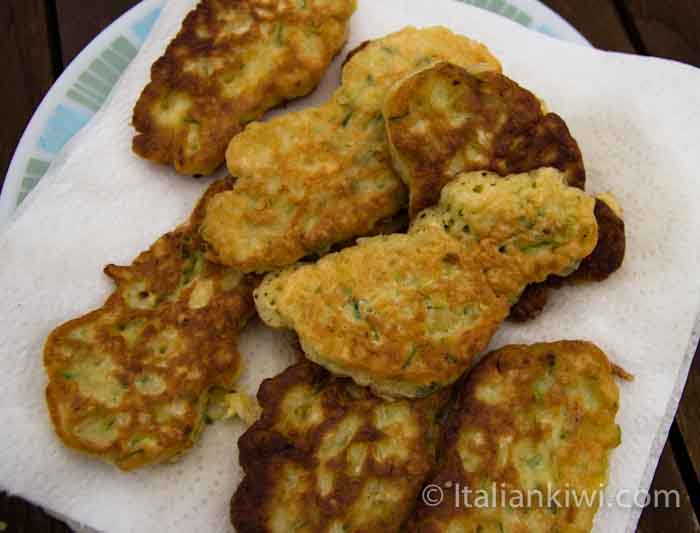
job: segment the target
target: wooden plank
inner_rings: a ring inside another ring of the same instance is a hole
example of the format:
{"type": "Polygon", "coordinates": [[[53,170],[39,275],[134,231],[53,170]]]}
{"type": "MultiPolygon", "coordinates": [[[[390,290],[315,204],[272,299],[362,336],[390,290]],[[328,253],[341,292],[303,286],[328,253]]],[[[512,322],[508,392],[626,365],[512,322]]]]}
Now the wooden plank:
{"type": "Polygon", "coordinates": [[[67,65],[94,37],[130,8],[137,4],[140,0],[55,0],[63,63],[67,65]]]}
{"type": "MultiPolygon", "coordinates": [[[[676,0],[672,3],[655,0],[620,0],[621,13],[634,30],[645,52],[651,55],[682,61],[700,67],[700,3],[696,0],[676,0]]],[[[676,418],[694,473],[695,479],[700,479],[700,402],[700,361],[697,349],[676,418]]]]}
{"type": "Polygon", "coordinates": [[[5,0],[0,3],[0,51],[0,72],[2,72],[2,82],[0,86],[0,101],[3,102],[2,123],[0,130],[0,188],[3,181],[16,146],[33,112],[52,83],[54,78],[49,43],[49,31],[46,20],[46,12],[43,0],[5,0]]]}
{"type": "MultiPolygon", "coordinates": [[[[690,503],[690,499],[677,466],[669,443],[667,443],[662,454],[651,489],[652,496],[655,491],[667,490],[666,491],[674,490],[678,491],[678,508],[673,505],[667,508],[663,506],[649,506],[644,509],[637,529],[637,533],[660,533],[664,532],[685,533],[700,533],[700,526],[690,503]]],[[[663,504],[663,498],[659,498],[659,502],[663,504]]],[[[672,497],[670,502],[676,504],[672,497]]]]}
{"type": "MultiPolygon", "coordinates": [[[[641,40],[638,52],[646,52],[696,64],[700,56],[700,3],[696,0],[675,2],[673,8],[661,1],[628,0],[619,10],[613,1],[592,0],[584,10],[578,0],[542,0],[565,18],[598,48],[624,52],[635,52],[633,41],[641,40]],[[625,25],[634,31],[632,35],[627,34],[625,25]]],[[[674,488],[681,491],[683,504],[681,509],[645,509],[640,522],[638,531],[645,532],[675,531],[679,533],[697,531],[698,523],[691,501],[668,442],[657,469],[652,488],[674,488]]],[[[700,471],[700,371],[700,362],[696,356],[678,413],[677,420],[687,451],[697,475],[700,471]]]]}
{"type": "Polygon", "coordinates": [[[6,533],[71,533],[70,528],[63,523],[54,519],[48,515],[39,508],[31,505],[16,497],[10,497],[3,493],[0,493],[0,521],[4,522],[7,526],[6,533]]]}
{"type": "Polygon", "coordinates": [[[580,0],[542,0],[542,2],[558,13],[573,26],[598,49],[635,53],[635,49],[624,27],[612,0],[587,0],[584,5],[580,0]]]}
{"type": "Polygon", "coordinates": [[[630,17],[646,50],[650,55],[673,59],[700,67],[700,2],[696,0],[676,0],[672,2],[657,0],[619,0],[625,14],[630,17]]]}
{"type": "MultiPolygon", "coordinates": [[[[12,156],[26,125],[43,97],[54,81],[54,72],[60,69],[61,64],[53,64],[51,50],[53,41],[44,0],[6,0],[0,3],[0,26],[3,30],[0,34],[0,70],[3,74],[3,82],[0,86],[0,99],[3,103],[3,126],[0,130],[0,188],[3,182],[12,156]]],[[[7,525],[7,532],[28,533],[42,532],[57,533],[66,533],[70,531],[65,525],[49,517],[39,509],[19,499],[0,493],[0,520],[7,525]]]]}
{"type": "Polygon", "coordinates": [[[690,458],[696,479],[700,479],[700,354],[700,348],[696,352],[685,389],[676,417],[677,422],[690,458]]]}

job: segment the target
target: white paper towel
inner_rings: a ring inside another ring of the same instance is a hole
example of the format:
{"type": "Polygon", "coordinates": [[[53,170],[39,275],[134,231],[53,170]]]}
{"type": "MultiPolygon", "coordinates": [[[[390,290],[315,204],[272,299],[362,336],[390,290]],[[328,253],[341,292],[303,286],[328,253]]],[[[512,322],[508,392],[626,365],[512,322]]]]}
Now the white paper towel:
{"type": "MultiPolygon", "coordinates": [[[[352,21],[349,48],[409,24],[420,26],[442,24],[486,43],[503,62],[505,73],[544,98],[550,109],[562,115],[582,147],[591,191],[613,190],[625,208],[629,248],[623,269],[606,282],[558,290],[543,315],[531,324],[503,326],[491,346],[578,337],[596,342],[613,360],[637,376],[635,382],[621,384],[620,420],[624,443],[613,453],[609,494],[648,487],[676,407],[697,339],[696,319],[700,301],[700,247],[696,237],[700,222],[700,71],[677,63],[596,51],[535,34],[495,15],[451,1],[363,0],[352,21]]],[[[208,426],[201,442],[180,463],[126,474],[63,448],[53,434],[44,405],[41,351],[45,337],[57,324],[99,306],[112,288],[100,271],[109,262],[127,264],[157,238],[185,219],[207,182],[180,177],[164,168],[144,162],[131,154],[131,110],[148,77],[149,68],[175,33],[194,0],[170,0],[146,44],[117,85],[108,104],[67,147],[0,236],[0,476],[0,487],[95,529],[114,532],[191,531],[229,532],[228,501],[240,477],[235,443],[243,428],[237,421],[208,426]]],[[[274,375],[292,361],[288,337],[255,324],[246,331],[241,344],[247,368],[243,388],[254,394],[262,377],[274,375]]],[[[596,532],[633,532],[640,510],[606,504],[598,514],[596,532]]],[[[339,57],[317,92],[292,108],[324,100],[338,83],[339,57]]]]}

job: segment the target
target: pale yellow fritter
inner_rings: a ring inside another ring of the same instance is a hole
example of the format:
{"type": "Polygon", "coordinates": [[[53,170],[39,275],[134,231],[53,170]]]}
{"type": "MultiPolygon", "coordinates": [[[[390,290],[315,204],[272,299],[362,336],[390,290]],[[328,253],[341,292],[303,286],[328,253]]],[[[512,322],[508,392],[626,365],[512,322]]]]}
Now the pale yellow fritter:
{"type": "Polygon", "coordinates": [[[118,286],[101,308],[64,324],[50,334],[44,348],[44,362],[49,380],[45,396],[56,432],[65,445],[108,461],[125,470],[174,459],[194,443],[202,427],[210,390],[214,387],[231,389],[239,372],[240,358],[237,347],[238,332],[254,311],[252,295],[255,279],[204,260],[204,244],[198,233],[204,201],[214,193],[230,188],[232,181],[227,179],[213,184],[198,205],[188,223],[161,238],[128,267],[108,265],[104,271],[118,286]]]}
{"type": "Polygon", "coordinates": [[[428,482],[443,488],[444,500],[437,506],[421,502],[407,530],[413,533],[590,533],[599,502],[600,492],[607,483],[610,451],[620,444],[620,428],[614,422],[618,407],[618,388],[614,380],[615,370],[604,353],[591,343],[580,341],[562,341],[553,343],[508,346],[490,354],[471,372],[447,421],[439,451],[439,464],[436,475],[428,482]],[[548,494],[557,495],[550,501],[548,494]]]}
{"type": "Polygon", "coordinates": [[[239,459],[245,475],[231,501],[231,520],[238,533],[342,533],[397,532],[414,507],[420,486],[434,464],[437,429],[436,420],[448,394],[436,394],[419,401],[386,401],[373,396],[367,389],[358,387],[350,380],[335,377],[310,362],[302,362],[262,384],[258,396],[263,412],[261,419],[239,439],[239,459]]]}
{"type": "Polygon", "coordinates": [[[410,189],[410,217],[438,202],[442,187],[463,172],[479,170],[491,171],[506,175],[529,171],[543,167],[555,167],[563,172],[569,185],[584,189],[585,175],[581,152],[563,120],[556,114],[543,112],[540,99],[499,72],[470,72],[452,63],[443,62],[414,73],[393,85],[384,102],[383,111],[394,166],[410,189]]]}
{"type": "Polygon", "coordinates": [[[150,82],[144,90],[134,109],[133,123],[137,132],[133,142],[133,151],[147,159],[174,166],[178,172],[191,175],[210,174],[224,162],[226,146],[247,122],[260,118],[265,112],[283,102],[309,93],[319,82],[333,58],[340,50],[346,38],[348,22],[356,6],[355,0],[203,0],[187,16],[179,33],[152,68],[150,82]]]}
{"type": "Polygon", "coordinates": [[[526,285],[543,280],[550,274],[566,275],[595,248],[597,233],[593,199],[564,183],[561,172],[547,169],[505,178],[480,172],[464,175],[444,189],[440,205],[421,214],[408,233],[362,239],[357,245],[324,257],[315,264],[299,265],[267,275],[254,294],[256,307],[262,319],[272,327],[294,329],[308,358],[337,374],[345,375],[383,395],[420,397],[455,381],[481,352],[526,285]]]}
{"type": "Polygon", "coordinates": [[[595,200],[577,188],[566,185],[564,173],[551,168],[544,168],[527,173],[502,177],[496,173],[474,172],[463,174],[443,188],[439,204],[420,213],[411,225],[411,231],[416,232],[428,227],[442,227],[451,235],[475,251],[491,286],[498,295],[506,295],[512,305],[518,299],[523,289],[523,280],[532,283],[543,281],[551,274],[566,276],[575,271],[581,261],[593,251],[597,243],[598,229],[594,212],[595,200]]]}
{"type": "Polygon", "coordinates": [[[399,212],[407,204],[407,189],[392,167],[381,108],[386,93],[393,83],[412,71],[447,58],[473,72],[501,70],[498,62],[483,45],[439,27],[423,29],[408,28],[364,45],[353,54],[344,66],[341,86],[325,105],[278,117],[264,123],[252,123],[228,145],[227,160],[229,171],[239,179],[232,191],[215,196],[209,204],[203,227],[203,236],[212,245],[211,259],[247,272],[271,270],[291,264],[307,255],[323,253],[336,243],[370,233],[376,223],[399,212]]]}

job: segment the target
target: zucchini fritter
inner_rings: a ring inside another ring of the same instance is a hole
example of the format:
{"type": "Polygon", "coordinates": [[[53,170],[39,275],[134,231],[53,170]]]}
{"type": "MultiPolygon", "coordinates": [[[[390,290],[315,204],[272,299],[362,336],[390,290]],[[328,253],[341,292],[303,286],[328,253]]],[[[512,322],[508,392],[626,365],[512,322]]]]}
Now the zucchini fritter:
{"type": "Polygon", "coordinates": [[[285,101],[307,94],[318,84],[334,56],[338,53],[346,39],[348,21],[356,7],[355,0],[203,0],[187,16],[179,33],[152,68],[150,82],[143,92],[134,109],[133,123],[137,133],[133,141],[133,151],[146,159],[174,166],[179,173],[193,175],[210,174],[224,162],[226,146],[247,122],[260,118],[266,111],[285,101]]]}
{"type": "Polygon", "coordinates": [[[478,170],[494,171],[503,176],[544,167],[553,167],[563,171],[567,184],[584,189],[585,172],[579,148],[562,119],[554,113],[543,114],[541,102],[533,94],[499,72],[471,73],[457,65],[442,62],[409,76],[393,85],[384,102],[383,111],[394,166],[410,189],[410,214],[412,218],[422,210],[437,203],[442,188],[461,173],[478,170]]]}
{"type": "Polygon", "coordinates": [[[448,418],[439,450],[439,464],[436,475],[429,483],[442,488],[444,498],[441,503],[421,502],[408,530],[417,533],[498,533],[589,532],[599,503],[599,493],[608,481],[609,452],[620,444],[620,428],[614,423],[618,407],[618,388],[614,380],[614,369],[604,353],[591,343],[580,341],[562,341],[553,343],[507,346],[490,354],[470,373],[448,418]]]}
{"type": "Polygon", "coordinates": [[[240,368],[240,358],[237,348],[238,332],[254,311],[252,293],[255,279],[204,260],[203,242],[197,231],[206,198],[230,187],[230,178],[213,184],[198,205],[188,223],[162,237],[128,267],[109,265],[104,271],[116,284],[116,289],[101,308],[64,324],[50,334],[44,348],[44,363],[49,379],[46,394],[50,415],[57,434],[66,445],[108,461],[125,470],[174,459],[193,444],[201,429],[211,387],[232,388],[240,368]]]}
{"type": "Polygon", "coordinates": [[[568,275],[595,247],[597,234],[593,200],[579,189],[565,185],[562,173],[553,169],[544,169],[504,178],[481,171],[466,174],[444,187],[440,204],[420,214],[406,235],[397,234],[360,240],[357,245],[326,256],[314,264],[298,265],[267,275],[254,294],[257,311],[269,326],[296,330],[306,357],[335,373],[350,376],[360,385],[369,385],[375,392],[390,396],[420,397],[454,382],[474,362],[527,284],[544,280],[550,274],[568,275]]]}
{"type": "Polygon", "coordinates": [[[370,386],[375,392],[392,396],[422,397],[458,378],[471,362],[474,356],[484,350],[499,324],[509,314],[507,298],[494,293],[477,258],[441,229],[432,229],[410,234],[399,234],[362,239],[358,245],[324,257],[316,263],[286,270],[279,274],[269,274],[255,293],[256,306],[262,319],[271,327],[295,329],[307,358],[337,374],[351,376],[358,384],[370,386]]]}
{"type": "Polygon", "coordinates": [[[203,235],[212,247],[210,259],[246,272],[271,270],[289,265],[308,255],[325,253],[333,244],[369,234],[377,222],[398,213],[407,203],[407,189],[392,168],[381,107],[386,93],[393,83],[413,70],[447,58],[471,71],[500,70],[498,62],[483,45],[439,27],[423,29],[408,28],[364,45],[348,60],[343,69],[341,86],[323,106],[284,115],[263,123],[252,123],[228,145],[227,160],[229,171],[239,179],[232,191],[216,195],[209,204],[203,226],[203,235]]]}
{"type": "Polygon", "coordinates": [[[358,387],[351,380],[334,377],[319,367],[305,361],[262,383],[257,397],[264,410],[262,416],[239,440],[240,461],[245,477],[231,500],[231,520],[238,533],[311,533],[396,532],[413,509],[421,485],[433,466],[437,431],[436,419],[447,398],[446,394],[437,394],[419,401],[386,401],[373,396],[367,389],[358,387]]]}
{"type": "Polygon", "coordinates": [[[420,213],[411,225],[411,233],[430,227],[441,228],[473,251],[486,274],[490,285],[498,295],[505,295],[511,305],[519,299],[525,284],[542,281],[552,274],[568,277],[583,259],[591,254],[597,244],[598,230],[594,214],[595,200],[577,188],[566,185],[566,174],[551,168],[542,168],[528,173],[502,177],[497,174],[484,171],[463,174],[443,188],[439,204],[420,213]]]}

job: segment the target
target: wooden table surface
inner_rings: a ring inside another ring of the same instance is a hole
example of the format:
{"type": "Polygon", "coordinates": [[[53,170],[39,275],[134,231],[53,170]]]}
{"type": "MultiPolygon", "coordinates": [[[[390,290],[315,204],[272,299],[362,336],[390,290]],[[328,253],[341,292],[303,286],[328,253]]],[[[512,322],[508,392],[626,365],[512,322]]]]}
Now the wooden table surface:
{"type": "MultiPolygon", "coordinates": [[[[0,71],[4,77],[0,89],[0,99],[3,103],[3,126],[0,130],[0,186],[8,167],[11,157],[26,125],[42,98],[65,67],[95,35],[138,1],[134,0],[0,0],[0,51],[0,71]]],[[[570,22],[597,48],[670,58],[700,67],[700,0],[544,0],[547,4],[570,22]]],[[[700,509],[700,438],[700,364],[697,352],[682,401],[658,466],[652,488],[680,491],[680,507],[669,509],[645,508],[637,531],[645,533],[700,533],[699,517],[700,509]]],[[[8,525],[6,531],[19,533],[70,532],[64,524],[52,519],[39,509],[19,499],[0,493],[0,521],[8,525]]]]}

